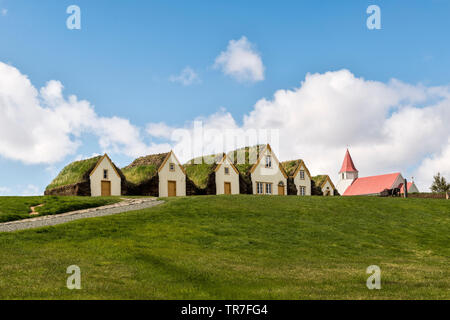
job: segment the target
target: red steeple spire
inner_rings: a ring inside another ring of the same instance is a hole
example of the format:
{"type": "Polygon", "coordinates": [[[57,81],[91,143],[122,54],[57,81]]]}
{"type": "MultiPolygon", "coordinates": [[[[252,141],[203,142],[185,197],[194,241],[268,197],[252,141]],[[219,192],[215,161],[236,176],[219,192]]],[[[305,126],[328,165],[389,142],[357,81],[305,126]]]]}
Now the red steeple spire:
{"type": "Polygon", "coordinates": [[[348,149],[347,149],[343,163],[341,169],[339,173],[346,172],[358,172],[358,170],[356,169],[350,154],[348,149]]]}

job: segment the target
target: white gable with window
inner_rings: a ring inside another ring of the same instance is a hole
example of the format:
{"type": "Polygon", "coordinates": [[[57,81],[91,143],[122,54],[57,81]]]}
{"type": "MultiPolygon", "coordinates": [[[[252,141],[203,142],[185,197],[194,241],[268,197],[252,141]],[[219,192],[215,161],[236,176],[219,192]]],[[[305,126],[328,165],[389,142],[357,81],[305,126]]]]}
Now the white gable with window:
{"type": "Polygon", "coordinates": [[[121,177],[117,172],[108,156],[105,154],[99,161],[94,169],[90,174],[91,196],[121,196],[121,177]]]}
{"type": "Polygon", "coordinates": [[[287,177],[280,167],[280,164],[277,158],[274,154],[269,145],[267,145],[261,153],[258,160],[259,160],[254,166],[251,171],[251,175],[253,194],[278,195],[287,195],[287,177]]]}
{"type": "Polygon", "coordinates": [[[309,173],[309,171],[306,167],[303,161],[301,161],[293,177],[294,183],[297,189],[297,195],[302,196],[310,196],[311,194],[311,177],[309,173]]]}
{"type": "Polygon", "coordinates": [[[161,166],[158,171],[159,181],[159,197],[168,197],[170,192],[174,192],[169,196],[186,196],[186,175],[174,153],[170,152],[164,162],[161,166]]]}
{"type": "Polygon", "coordinates": [[[228,156],[225,155],[222,159],[217,165],[215,169],[216,194],[220,195],[221,194],[240,194],[239,185],[239,173],[235,167],[232,164],[228,156]]]}

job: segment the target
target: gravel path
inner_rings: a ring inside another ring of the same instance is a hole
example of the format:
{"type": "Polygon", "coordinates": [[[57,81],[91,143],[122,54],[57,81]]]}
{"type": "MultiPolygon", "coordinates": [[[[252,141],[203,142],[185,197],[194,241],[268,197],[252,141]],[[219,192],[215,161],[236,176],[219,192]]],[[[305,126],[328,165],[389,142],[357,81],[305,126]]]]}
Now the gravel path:
{"type": "Polygon", "coordinates": [[[148,199],[124,199],[120,202],[112,205],[76,211],[55,215],[50,215],[4,223],[0,223],[0,232],[11,232],[21,230],[50,226],[61,224],[76,220],[95,217],[99,217],[117,214],[125,212],[144,209],[156,206],[164,202],[162,201],[158,201],[154,198],[148,199]]]}

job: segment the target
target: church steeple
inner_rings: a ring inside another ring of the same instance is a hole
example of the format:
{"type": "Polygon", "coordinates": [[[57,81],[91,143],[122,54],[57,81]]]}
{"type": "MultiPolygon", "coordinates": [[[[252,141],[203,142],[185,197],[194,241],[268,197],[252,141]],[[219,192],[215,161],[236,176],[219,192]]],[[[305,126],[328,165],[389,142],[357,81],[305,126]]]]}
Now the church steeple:
{"type": "Polygon", "coordinates": [[[358,171],[355,166],[353,162],[352,158],[348,149],[347,150],[341,168],[339,172],[339,179],[337,184],[336,187],[338,191],[341,195],[344,194],[345,190],[357,179],[358,179],[358,171]]]}
{"type": "Polygon", "coordinates": [[[355,166],[354,164],[351,156],[348,149],[347,149],[341,169],[339,172],[339,173],[350,172],[355,172],[357,173],[358,171],[355,166]]]}

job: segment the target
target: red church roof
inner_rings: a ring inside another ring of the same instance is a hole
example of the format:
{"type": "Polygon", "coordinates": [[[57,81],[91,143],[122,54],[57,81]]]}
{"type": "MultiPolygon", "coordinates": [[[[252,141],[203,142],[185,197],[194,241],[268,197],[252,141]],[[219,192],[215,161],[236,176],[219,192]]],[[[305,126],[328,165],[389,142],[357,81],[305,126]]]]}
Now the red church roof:
{"type": "Polygon", "coordinates": [[[375,194],[379,193],[386,189],[392,189],[394,183],[400,174],[401,173],[392,173],[394,174],[389,174],[374,176],[365,177],[356,179],[346,190],[343,195],[344,196],[364,195],[375,194]]]}
{"type": "Polygon", "coordinates": [[[356,169],[350,154],[348,149],[347,149],[343,163],[341,169],[339,173],[346,172],[358,172],[358,170],[356,169]]]}

